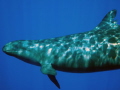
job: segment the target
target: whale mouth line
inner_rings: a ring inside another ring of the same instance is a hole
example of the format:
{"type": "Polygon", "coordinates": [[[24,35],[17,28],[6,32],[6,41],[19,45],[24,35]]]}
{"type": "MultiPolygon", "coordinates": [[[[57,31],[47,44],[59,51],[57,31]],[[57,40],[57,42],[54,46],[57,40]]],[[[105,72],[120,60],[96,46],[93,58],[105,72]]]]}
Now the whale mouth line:
{"type": "Polygon", "coordinates": [[[14,51],[8,50],[3,51],[6,52],[12,52],[14,51]]]}
{"type": "Polygon", "coordinates": [[[7,50],[4,52],[17,52],[19,51],[11,50],[7,50]]]}
{"type": "Polygon", "coordinates": [[[3,48],[3,52],[8,53],[6,54],[10,53],[17,52],[16,50],[7,50],[3,48]]]}
{"type": "Polygon", "coordinates": [[[14,53],[18,51],[8,50],[4,50],[6,51],[2,51],[8,55],[13,56],[14,56],[14,53]]]}
{"type": "Polygon", "coordinates": [[[9,54],[13,52],[14,51],[8,50],[3,51],[7,54],[9,54]]]}

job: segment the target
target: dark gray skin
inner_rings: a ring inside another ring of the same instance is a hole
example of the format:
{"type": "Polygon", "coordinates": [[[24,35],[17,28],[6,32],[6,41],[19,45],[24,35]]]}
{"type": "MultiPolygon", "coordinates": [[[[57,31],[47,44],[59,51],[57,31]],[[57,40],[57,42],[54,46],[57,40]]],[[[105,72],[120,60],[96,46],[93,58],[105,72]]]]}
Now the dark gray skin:
{"type": "Polygon", "coordinates": [[[120,27],[117,23],[117,22],[113,20],[116,15],[117,10],[113,10],[109,12],[108,13],[103,19],[99,25],[92,30],[87,32],[83,33],[74,34],[61,37],[54,38],[50,39],[40,40],[20,40],[11,42],[7,44],[3,47],[3,52],[4,52],[9,55],[16,57],[28,63],[36,65],[41,66],[41,71],[43,74],[47,74],[54,84],[59,88],[60,88],[60,86],[54,76],[57,74],[56,71],[57,70],[69,72],[92,72],[109,70],[118,69],[120,68],[120,27]]]}

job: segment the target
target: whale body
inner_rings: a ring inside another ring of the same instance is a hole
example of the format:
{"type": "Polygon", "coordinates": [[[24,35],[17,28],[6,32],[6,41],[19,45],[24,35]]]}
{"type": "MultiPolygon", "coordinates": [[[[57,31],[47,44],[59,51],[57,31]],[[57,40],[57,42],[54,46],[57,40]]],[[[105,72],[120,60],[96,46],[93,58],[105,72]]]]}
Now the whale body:
{"type": "Polygon", "coordinates": [[[120,27],[114,19],[116,15],[117,11],[115,10],[110,10],[112,11],[108,12],[101,22],[93,30],[82,33],[79,33],[65,36],[61,37],[54,38],[41,40],[19,40],[8,43],[4,46],[2,50],[7,54],[11,56],[13,56],[22,60],[28,63],[33,64],[39,66],[41,66],[41,69],[40,69],[42,73],[48,75],[48,76],[53,83],[59,88],[61,87],[55,77],[57,74],[56,70],[58,70],[68,72],[82,73],[91,72],[103,71],[108,70],[119,69],[120,67],[120,27]]]}

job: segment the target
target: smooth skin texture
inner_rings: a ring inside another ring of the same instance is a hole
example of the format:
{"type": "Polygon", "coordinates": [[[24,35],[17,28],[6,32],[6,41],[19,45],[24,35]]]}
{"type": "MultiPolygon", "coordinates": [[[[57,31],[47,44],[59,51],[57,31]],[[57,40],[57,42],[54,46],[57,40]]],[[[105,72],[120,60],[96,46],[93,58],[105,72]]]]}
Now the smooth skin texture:
{"type": "Polygon", "coordinates": [[[68,72],[75,72],[77,73],[82,72],[80,73],[87,72],[92,72],[109,70],[118,69],[120,68],[120,27],[114,19],[116,15],[117,11],[115,10],[113,10],[109,12],[108,13],[103,19],[99,25],[92,30],[87,32],[69,35],[61,37],[54,38],[42,40],[20,40],[11,42],[7,44],[3,47],[3,52],[4,52],[9,55],[12,56],[16,57],[28,63],[36,65],[41,67],[40,71],[44,74],[48,75],[48,76],[53,83],[59,88],[61,87],[55,77],[57,74],[56,70],[58,70],[68,72]]]}

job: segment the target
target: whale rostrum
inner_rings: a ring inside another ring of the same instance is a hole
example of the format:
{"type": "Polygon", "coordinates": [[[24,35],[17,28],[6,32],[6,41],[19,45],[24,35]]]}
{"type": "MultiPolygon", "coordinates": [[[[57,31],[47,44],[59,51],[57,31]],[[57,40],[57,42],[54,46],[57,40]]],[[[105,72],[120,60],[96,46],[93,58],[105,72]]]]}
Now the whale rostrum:
{"type": "Polygon", "coordinates": [[[93,30],[82,33],[79,33],[65,36],[61,37],[54,38],[41,40],[19,40],[8,43],[3,47],[3,52],[11,56],[13,56],[20,59],[25,62],[39,66],[41,66],[41,67],[40,71],[44,74],[48,75],[48,76],[53,83],[59,88],[61,87],[55,77],[57,74],[56,70],[58,70],[68,72],[82,73],[91,72],[103,71],[108,70],[119,69],[120,67],[120,27],[114,19],[116,15],[117,11],[115,10],[111,10],[103,19],[93,30]]]}

